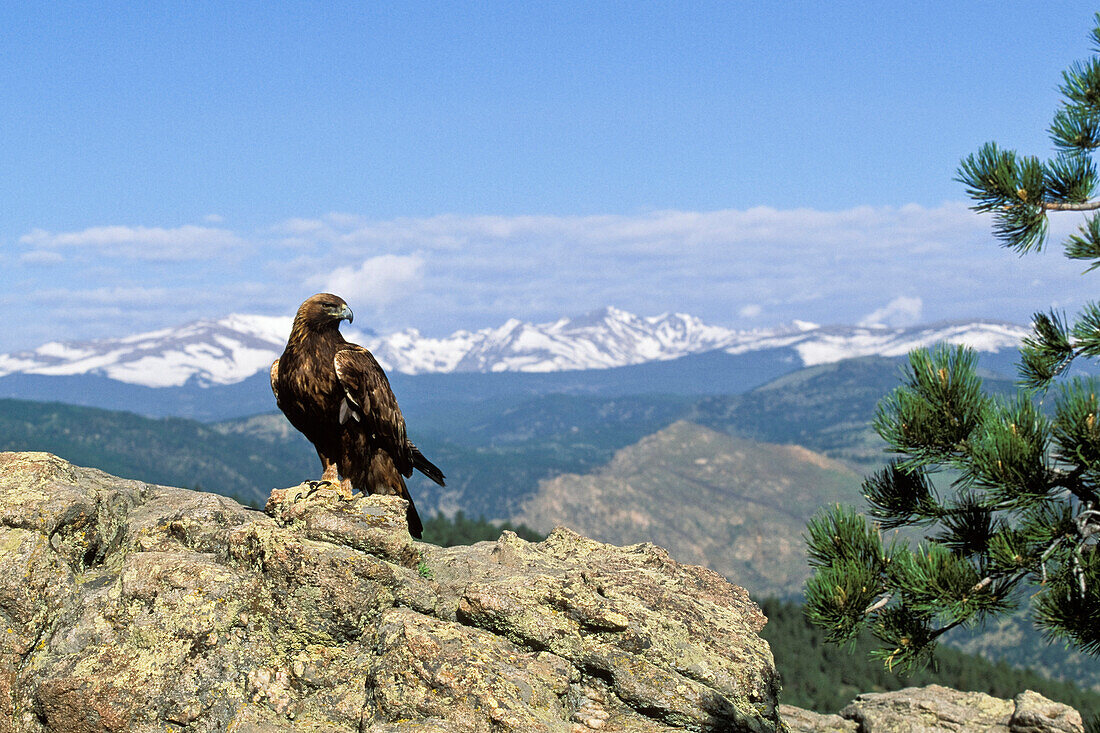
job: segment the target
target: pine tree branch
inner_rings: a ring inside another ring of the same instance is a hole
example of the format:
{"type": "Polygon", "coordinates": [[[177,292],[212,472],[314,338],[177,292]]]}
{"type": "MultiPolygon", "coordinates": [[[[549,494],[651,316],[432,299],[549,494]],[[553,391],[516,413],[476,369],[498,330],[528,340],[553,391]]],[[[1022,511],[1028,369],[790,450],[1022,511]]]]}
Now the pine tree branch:
{"type": "Polygon", "coordinates": [[[1080,480],[1086,470],[1086,466],[1080,465],[1067,472],[1053,470],[1050,482],[1051,487],[1060,487],[1066,490],[1083,503],[1088,504],[1100,500],[1095,491],[1083,484],[1080,480]]]}
{"type": "Polygon", "coordinates": [[[1058,537],[1046,549],[1040,558],[1041,581],[1044,586],[1047,582],[1046,563],[1050,556],[1059,545],[1064,541],[1065,537],[1058,537]]]}
{"type": "MultiPolygon", "coordinates": [[[[1026,577],[1028,570],[1024,570],[1014,573],[994,573],[984,578],[972,587],[971,591],[972,593],[980,591],[992,584],[996,580],[1000,580],[1012,576],[1008,581],[1008,588],[1014,586],[1026,577]]],[[[930,636],[930,640],[934,640],[951,630],[966,622],[966,618],[960,618],[947,625],[932,632],[930,636]]],[[[1005,595],[1003,586],[1001,592],[1002,597],[1005,595]]]]}
{"type": "MultiPolygon", "coordinates": [[[[1035,391],[1047,389],[1079,356],[1100,362],[1100,303],[1088,304],[1071,330],[1057,313],[1037,314],[1034,331],[1021,348],[1021,390],[1015,402],[992,399],[982,392],[972,353],[914,350],[900,386],[880,402],[872,426],[899,460],[863,483],[872,518],[889,528],[935,525],[941,530],[916,550],[884,552],[852,512],[811,530],[809,548],[815,574],[807,584],[807,598],[817,602],[810,620],[832,628],[834,638],[845,641],[867,626],[884,645],[874,653],[890,667],[897,663],[911,665],[931,655],[939,638],[956,627],[999,616],[1011,609],[1022,586],[1043,583],[1033,599],[1038,627],[1066,638],[1087,654],[1100,655],[1097,610],[1100,606],[1100,383],[1081,379],[1066,386],[1053,419],[1034,402],[1035,391]],[[957,499],[939,499],[926,471],[953,468],[960,477],[952,483],[957,499]]],[[[972,210],[991,215],[995,239],[1019,253],[1042,250],[1047,241],[1050,212],[1083,212],[1081,227],[1064,241],[1065,255],[1100,270],[1100,172],[1092,156],[1100,153],[1100,16],[1097,12],[1092,35],[1098,55],[1065,71],[1061,91],[1065,101],[1049,130],[1059,154],[1049,161],[1003,149],[991,141],[961,161],[956,177],[973,201],[972,210]]]]}
{"type": "Polygon", "coordinates": [[[963,624],[965,620],[963,619],[959,619],[937,630],[933,631],[930,635],[930,640],[934,640],[951,630],[963,624]]]}
{"type": "Polygon", "coordinates": [[[1100,210],[1100,200],[1093,200],[1095,201],[1077,202],[1045,201],[1038,203],[1040,207],[1046,210],[1057,211],[1087,211],[1100,210]]]}
{"type": "Polygon", "coordinates": [[[1084,540],[1075,547],[1073,555],[1073,568],[1074,574],[1078,582],[1079,593],[1083,596],[1087,593],[1087,586],[1084,571],[1081,565],[1083,558],[1083,550],[1085,542],[1084,540]]]}
{"type": "Polygon", "coordinates": [[[1084,502],[1086,507],[1075,519],[1075,523],[1082,538],[1081,543],[1082,544],[1094,535],[1100,535],[1100,511],[1095,509],[1095,502],[1084,502]]]}
{"type": "Polygon", "coordinates": [[[867,616],[876,611],[886,606],[893,598],[893,594],[888,594],[868,607],[864,611],[864,615],[867,616]]]}

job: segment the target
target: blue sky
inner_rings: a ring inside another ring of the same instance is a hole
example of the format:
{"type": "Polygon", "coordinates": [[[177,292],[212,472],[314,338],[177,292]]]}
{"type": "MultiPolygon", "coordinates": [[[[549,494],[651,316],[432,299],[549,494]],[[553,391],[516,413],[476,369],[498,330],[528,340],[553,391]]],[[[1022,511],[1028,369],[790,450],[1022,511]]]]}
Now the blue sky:
{"type": "Polygon", "coordinates": [[[1061,69],[1090,52],[1087,36],[1095,7],[1083,3],[981,2],[902,5],[894,3],[194,3],[4,4],[0,73],[0,310],[0,351],[29,348],[52,338],[77,339],[118,335],[236,312],[286,314],[315,289],[339,288],[367,326],[383,330],[413,326],[431,334],[496,325],[509,316],[541,321],[613,304],[646,315],[680,310],[735,327],[770,326],[797,318],[825,323],[910,322],[979,317],[1024,321],[1036,308],[1078,306],[1093,282],[1056,253],[1022,259],[998,248],[952,178],[959,159],[991,138],[1026,153],[1047,154],[1046,126],[1056,108],[1061,69]]]}

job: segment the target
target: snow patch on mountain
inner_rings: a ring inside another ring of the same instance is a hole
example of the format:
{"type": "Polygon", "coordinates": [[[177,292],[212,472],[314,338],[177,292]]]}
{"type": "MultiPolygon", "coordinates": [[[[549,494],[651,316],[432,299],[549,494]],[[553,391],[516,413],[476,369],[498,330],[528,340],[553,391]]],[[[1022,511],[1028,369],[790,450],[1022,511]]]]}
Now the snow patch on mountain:
{"type": "Polygon", "coordinates": [[[245,315],[231,315],[223,319],[198,321],[173,329],[163,329],[120,338],[77,343],[48,343],[32,351],[0,356],[0,376],[12,373],[51,375],[95,374],[128,383],[152,387],[179,386],[193,379],[202,385],[229,384],[240,381],[270,366],[272,360],[281,352],[290,331],[291,318],[245,315]]]}
{"type": "MultiPolygon", "coordinates": [[[[805,367],[868,355],[897,356],[914,348],[941,342],[964,344],[983,352],[1016,348],[1027,331],[1018,325],[990,322],[943,324],[913,328],[861,327],[824,327],[801,320],[781,328],[738,331],[706,324],[691,315],[675,313],[645,318],[613,307],[580,316],[537,325],[512,319],[495,328],[456,332],[444,338],[425,337],[413,328],[381,336],[343,327],[346,337],[371,349],[387,370],[409,374],[460,372],[543,372],[609,368],[677,358],[720,349],[732,355],[771,349],[793,349],[805,367]]],[[[283,351],[292,318],[234,314],[218,320],[206,320],[121,338],[77,343],[49,342],[32,351],[0,355],[0,376],[16,373],[51,375],[95,374],[128,383],[154,387],[180,386],[191,381],[202,386],[238,382],[264,370],[283,351]]]]}
{"type": "Polygon", "coordinates": [[[982,352],[997,352],[1018,347],[1028,330],[1012,324],[985,322],[906,328],[859,327],[848,329],[820,329],[811,338],[794,345],[805,366],[837,362],[845,359],[873,355],[892,357],[901,356],[914,349],[941,343],[964,345],[982,352]]]}

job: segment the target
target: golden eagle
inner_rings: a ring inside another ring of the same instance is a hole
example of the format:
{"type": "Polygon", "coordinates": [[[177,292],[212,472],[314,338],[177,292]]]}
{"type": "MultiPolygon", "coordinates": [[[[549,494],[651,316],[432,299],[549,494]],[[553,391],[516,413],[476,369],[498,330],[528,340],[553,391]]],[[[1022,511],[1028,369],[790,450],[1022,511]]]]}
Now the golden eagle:
{"type": "Polygon", "coordinates": [[[292,425],[313,443],[323,466],[322,481],[336,483],[342,475],[340,486],[348,497],[356,490],[372,494],[397,495],[407,500],[409,533],[420,539],[423,527],[403,478],[411,476],[414,468],[442,487],[445,475],[407,439],[405,422],[384,371],[369,350],[345,340],[338,329],[341,320],[353,321],[353,313],[341,297],[322,292],[305,300],[297,311],[286,349],[271,366],[271,383],[277,404],[292,425]]]}

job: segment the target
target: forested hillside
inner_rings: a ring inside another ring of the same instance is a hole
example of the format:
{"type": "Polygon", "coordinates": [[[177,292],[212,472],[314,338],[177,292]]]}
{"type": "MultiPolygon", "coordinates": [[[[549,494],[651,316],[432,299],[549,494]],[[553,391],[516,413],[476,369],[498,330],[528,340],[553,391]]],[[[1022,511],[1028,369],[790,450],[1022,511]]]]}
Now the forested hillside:
{"type": "MultiPolygon", "coordinates": [[[[405,410],[411,437],[449,477],[446,490],[414,477],[410,488],[427,512],[464,510],[468,515],[507,519],[542,481],[564,473],[586,473],[608,463],[617,451],[683,418],[735,436],[775,443],[794,443],[852,463],[861,471],[881,460],[880,444],[868,426],[878,399],[897,384],[898,361],[873,356],[801,370],[742,395],[701,397],[684,395],[640,394],[613,397],[579,394],[501,394],[480,399],[441,399],[427,404],[413,399],[405,410]]],[[[183,419],[151,419],[128,413],[18,400],[0,400],[0,449],[55,451],[69,459],[129,477],[188,486],[199,486],[261,502],[272,487],[311,477],[317,470],[315,454],[307,442],[276,412],[209,425],[183,419]]],[[[1003,391],[1008,380],[988,380],[987,387],[1003,391]]]]}
{"type": "Polygon", "coordinates": [[[875,646],[875,641],[865,635],[849,648],[826,643],[822,631],[807,622],[800,604],[769,598],[760,603],[769,621],[761,635],[769,641],[783,684],[782,702],[822,712],[836,712],[861,692],[886,691],[935,683],[965,691],[982,691],[997,697],[1010,699],[1025,689],[1037,691],[1049,698],[1076,707],[1086,720],[1100,715],[1100,692],[1082,689],[1073,683],[1052,680],[1027,669],[1015,668],[1004,662],[993,663],[982,657],[942,646],[938,649],[934,665],[906,675],[887,670],[879,660],[868,659],[868,654],[875,646]]]}
{"type": "Polygon", "coordinates": [[[167,485],[200,488],[236,498],[244,503],[262,506],[272,488],[295,484],[319,474],[315,458],[304,451],[273,450],[271,443],[246,434],[228,435],[201,423],[180,418],[152,419],[129,413],[55,403],[44,403],[0,399],[0,450],[52,452],[75,464],[98,468],[114,475],[167,485]]]}

